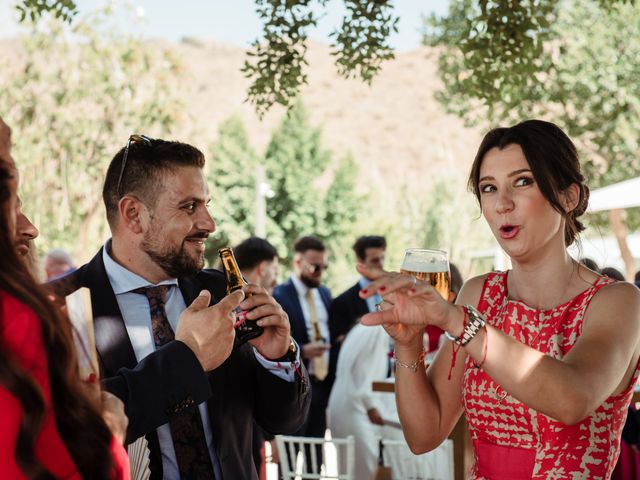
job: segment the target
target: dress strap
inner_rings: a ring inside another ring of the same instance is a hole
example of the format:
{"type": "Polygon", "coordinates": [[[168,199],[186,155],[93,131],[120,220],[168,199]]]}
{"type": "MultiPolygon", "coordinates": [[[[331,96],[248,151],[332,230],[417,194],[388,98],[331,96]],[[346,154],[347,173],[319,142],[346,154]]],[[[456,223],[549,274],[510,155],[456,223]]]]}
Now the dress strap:
{"type": "Polygon", "coordinates": [[[585,299],[587,306],[591,300],[596,293],[603,287],[610,284],[618,282],[616,280],[606,276],[602,275],[592,285],[592,287],[588,289],[585,293],[585,299]]]}
{"type": "Polygon", "coordinates": [[[506,291],[506,272],[496,271],[498,272],[491,272],[486,276],[477,308],[480,312],[486,314],[491,309],[496,307],[500,308],[504,302],[506,291]]]}

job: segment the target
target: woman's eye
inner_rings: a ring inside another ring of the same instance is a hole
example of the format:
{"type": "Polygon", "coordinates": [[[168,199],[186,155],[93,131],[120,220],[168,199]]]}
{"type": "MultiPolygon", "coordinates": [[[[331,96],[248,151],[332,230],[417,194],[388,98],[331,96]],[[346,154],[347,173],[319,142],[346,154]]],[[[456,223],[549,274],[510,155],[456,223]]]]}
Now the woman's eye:
{"type": "Polygon", "coordinates": [[[524,186],[533,184],[533,179],[529,177],[521,177],[517,179],[515,183],[515,186],[524,186]]]}
{"type": "Polygon", "coordinates": [[[487,193],[495,191],[495,187],[492,185],[490,184],[480,185],[480,192],[483,193],[487,193]]]}

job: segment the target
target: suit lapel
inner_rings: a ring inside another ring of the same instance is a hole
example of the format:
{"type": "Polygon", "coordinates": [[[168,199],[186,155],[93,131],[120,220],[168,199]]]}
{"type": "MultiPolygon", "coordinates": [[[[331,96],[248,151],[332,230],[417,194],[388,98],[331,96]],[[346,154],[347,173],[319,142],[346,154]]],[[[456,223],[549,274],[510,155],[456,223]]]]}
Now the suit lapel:
{"type": "Polygon", "coordinates": [[[305,319],[299,299],[297,290],[290,278],[284,285],[286,291],[286,295],[290,298],[293,309],[290,316],[292,336],[297,339],[301,339],[301,344],[309,343],[310,339],[309,338],[305,319]]]}
{"type": "Polygon", "coordinates": [[[132,368],[136,366],[137,362],[114,292],[108,279],[102,258],[102,248],[95,257],[84,267],[81,282],[82,286],[87,287],[91,290],[92,309],[94,316],[94,325],[97,350],[107,376],[115,375],[119,369],[123,367],[132,368]]]}
{"type": "Polygon", "coordinates": [[[320,285],[319,289],[320,295],[325,307],[327,311],[328,312],[330,308],[331,298],[329,290],[325,287],[320,285]]]}
{"type": "MultiPolygon", "coordinates": [[[[205,288],[201,284],[196,278],[192,277],[187,277],[183,278],[179,278],[178,283],[179,287],[186,305],[188,307],[199,294],[200,291],[205,288]]],[[[212,305],[215,301],[212,296],[212,305]]]]}

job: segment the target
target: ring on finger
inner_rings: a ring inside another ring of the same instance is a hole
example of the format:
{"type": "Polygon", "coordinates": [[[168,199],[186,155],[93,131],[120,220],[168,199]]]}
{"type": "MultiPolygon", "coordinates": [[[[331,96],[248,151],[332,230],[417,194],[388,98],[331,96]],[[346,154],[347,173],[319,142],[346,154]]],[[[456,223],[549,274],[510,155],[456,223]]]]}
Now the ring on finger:
{"type": "Polygon", "coordinates": [[[382,310],[381,306],[384,301],[384,300],[375,304],[375,310],[381,312],[379,311],[383,311],[382,310]]]}

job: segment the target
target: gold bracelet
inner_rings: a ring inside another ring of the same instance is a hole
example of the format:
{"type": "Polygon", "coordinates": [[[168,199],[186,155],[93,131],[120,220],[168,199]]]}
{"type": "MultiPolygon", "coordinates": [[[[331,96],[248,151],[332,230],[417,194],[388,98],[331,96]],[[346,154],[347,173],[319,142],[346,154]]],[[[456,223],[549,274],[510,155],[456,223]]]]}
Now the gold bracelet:
{"type": "Polygon", "coordinates": [[[426,354],[424,348],[423,348],[417,359],[413,363],[409,364],[403,362],[398,359],[394,348],[394,354],[396,369],[399,367],[406,368],[410,370],[414,373],[418,372],[417,371],[418,365],[423,364],[424,366],[424,358],[426,354]]]}

